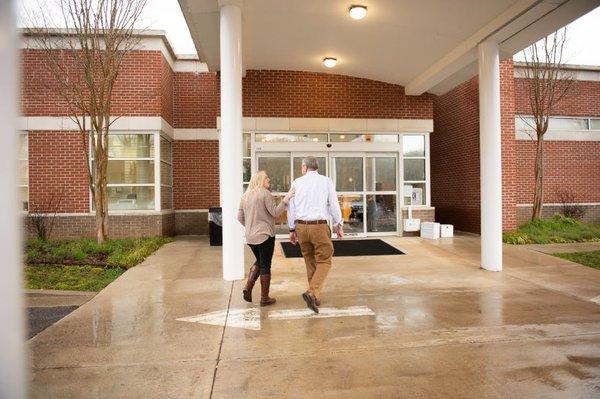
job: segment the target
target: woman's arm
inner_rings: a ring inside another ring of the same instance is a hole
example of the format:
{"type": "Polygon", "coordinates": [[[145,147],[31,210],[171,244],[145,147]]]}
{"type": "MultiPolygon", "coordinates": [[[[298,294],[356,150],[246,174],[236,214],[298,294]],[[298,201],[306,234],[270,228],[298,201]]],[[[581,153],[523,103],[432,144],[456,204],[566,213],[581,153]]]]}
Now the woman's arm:
{"type": "Polygon", "coordinates": [[[269,192],[265,190],[264,199],[265,207],[270,215],[275,218],[281,215],[286,208],[287,200],[283,200],[278,204],[276,204],[273,195],[269,192]]]}

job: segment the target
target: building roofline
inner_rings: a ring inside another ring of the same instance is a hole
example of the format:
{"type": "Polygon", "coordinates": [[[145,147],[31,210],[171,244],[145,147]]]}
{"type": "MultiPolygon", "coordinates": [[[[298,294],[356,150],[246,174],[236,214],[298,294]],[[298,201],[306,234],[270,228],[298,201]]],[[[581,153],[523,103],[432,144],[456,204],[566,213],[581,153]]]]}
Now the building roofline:
{"type": "MultiPolygon", "coordinates": [[[[133,36],[141,38],[157,38],[161,39],[173,60],[192,61],[199,61],[198,56],[193,54],[176,54],[166,33],[167,32],[163,30],[149,29],[145,30],[139,29],[133,29],[133,36]]],[[[19,28],[18,31],[21,36],[38,36],[45,32],[49,33],[53,36],[75,36],[75,30],[70,28],[19,28]]]]}
{"type": "MultiPolygon", "coordinates": [[[[563,67],[564,69],[573,70],[592,71],[596,72],[600,71],[600,66],[594,65],[569,64],[564,64],[563,67]]],[[[526,62],[520,61],[514,61],[514,66],[517,68],[526,68],[527,66],[526,62]]]]}

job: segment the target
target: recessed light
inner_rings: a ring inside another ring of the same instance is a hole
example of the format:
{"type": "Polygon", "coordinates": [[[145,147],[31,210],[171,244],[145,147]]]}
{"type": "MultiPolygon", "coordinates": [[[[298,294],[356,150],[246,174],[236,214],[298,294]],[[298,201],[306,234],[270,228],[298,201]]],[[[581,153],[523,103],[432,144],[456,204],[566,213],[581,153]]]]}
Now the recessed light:
{"type": "Polygon", "coordinates": [[[323,63],[325,67],[332,68],[337,64],[337,59],[332,57],[326,57],[323,59],[323,63]]]}
{"type": "Polygon", "coordinates": [[[367,12],[367,8],[366,6],[358,5],[351,5],[349,9],[349,13],[352,18],[356,20],[360,20],[364,18],[366,16],[367,12]]]}

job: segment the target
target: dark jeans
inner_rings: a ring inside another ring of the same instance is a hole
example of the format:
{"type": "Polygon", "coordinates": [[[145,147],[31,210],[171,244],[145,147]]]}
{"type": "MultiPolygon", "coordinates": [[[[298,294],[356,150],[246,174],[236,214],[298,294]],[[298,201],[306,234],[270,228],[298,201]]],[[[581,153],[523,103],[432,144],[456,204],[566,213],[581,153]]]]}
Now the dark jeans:
{"type": "Polygon", "coordinates": [[[271,274],[271,265],[273,253],[274,253],[275,237],[270,237],[260,244],[248,244],[255,256],[257,264],[260,270],[260,275],[271,274]]]}

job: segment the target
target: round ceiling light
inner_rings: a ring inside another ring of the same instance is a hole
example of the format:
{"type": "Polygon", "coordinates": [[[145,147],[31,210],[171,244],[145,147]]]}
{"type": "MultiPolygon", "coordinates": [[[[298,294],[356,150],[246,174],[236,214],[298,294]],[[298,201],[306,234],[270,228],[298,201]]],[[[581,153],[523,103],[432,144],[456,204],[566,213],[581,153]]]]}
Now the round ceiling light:
{"type": "Polygon", "coordinates": [[[336,66],[337,62],[337,59],[335,58],[329,57],[325,57],[323,60],[323,62],[324,66],[328,68],[332,68],[336,66]]]}
{"type": "Polygon", "coordinates": [[[351,5],[349,9],[349,13],[352,18],[356,20],[360,20],[364,18],[366,16],[367,12],[367,8],[366,6],[358,5],[351,5]]]}

